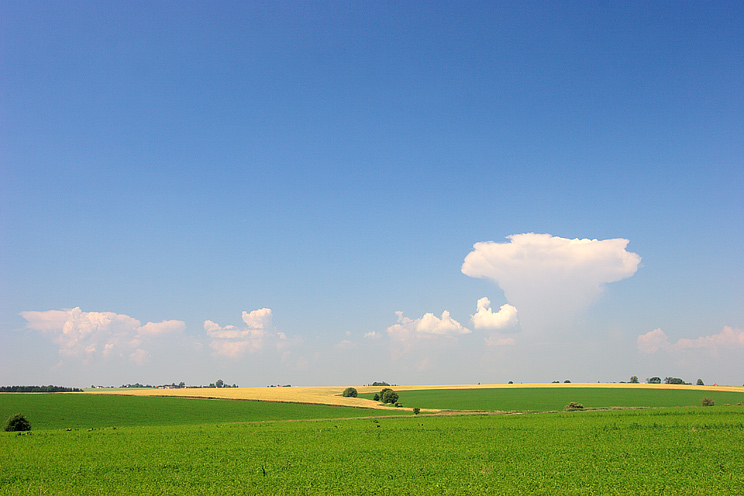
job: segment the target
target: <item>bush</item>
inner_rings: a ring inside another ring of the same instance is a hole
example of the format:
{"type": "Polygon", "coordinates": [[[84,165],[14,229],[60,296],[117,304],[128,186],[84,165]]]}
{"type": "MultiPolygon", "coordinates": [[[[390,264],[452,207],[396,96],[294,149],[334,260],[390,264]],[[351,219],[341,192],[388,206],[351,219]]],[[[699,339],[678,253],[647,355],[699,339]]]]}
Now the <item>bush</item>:
{"type": "Polygon", "coordinates": [[[584,408],[583,404],[576,402],[570,402],[569,404],[565,406],[565,410],[568,411],[582,410],[584,408]]]}
{"type": "Polygon", "coordinates": [[[418,415],[420,412],[420,408],[416,407],[413,409],[413,413],[416,415],[418,415]]]}
{"type": "Polygon", "coordinates": [[[22,431],[31,431],[31,426],[29,422],[23,414],[17,414],[11,416],[6,423],[4,430],[9,432],[22,431]]]}
{"type": "Polygon", "coordinates": [[[399,398],[399,396],[396,392],[389,388],[383,388],[379,394],[379,401],[388,404],[393,404],[397,402],[399,398]]]}
{"type": "Polygon", "coordinates": [[[714,406],[715,404],[714,400],[706,397],[707,398],[703,398],[702,402],[702,406],[714,406]]]}
{"type": "Polygon", "coordinates": [[[379,393],[375,393],[374,398],[373,396],[373,401],[380,401],[380,397],[379,393]]]}
{"type": "Polygon", "coordinates": [[[356,389],[352,387],[348,387],[343,391],[342,396],[345,397],[357,397],[358,393],[356,389]]]}

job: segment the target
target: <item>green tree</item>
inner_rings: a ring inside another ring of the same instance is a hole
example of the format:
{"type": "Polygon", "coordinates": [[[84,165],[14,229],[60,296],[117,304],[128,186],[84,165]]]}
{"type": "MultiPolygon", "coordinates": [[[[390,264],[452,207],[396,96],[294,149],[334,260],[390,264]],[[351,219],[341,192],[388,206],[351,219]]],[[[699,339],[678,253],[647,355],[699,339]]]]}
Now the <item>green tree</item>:
{"type": "Polygon", "coordinates": [[[393,404],[397,402],[399,398],[398,394],[390,388],[384,388],[379,393],[380,397],[380,401],[387,404],[393,404]]]}
{"type": "Polygon", "coordinates": [[[696,385],[702,385],[700,386],[704,385],[704,384],[703,380],[699,378],[700,379],[697,379],[696,385]]]}
{"type": "Polygon", "coordinates": [[[636,384],[640,382],[639,381],[638,377],[634,375],[635,376],[631,376],[630,381],[630,383],[636,384]]]}
{"type": "Polygon", "coordinates": [[[31,427],[30,423],[23,414],[17,414],[10,416],[6,423],[4,430],[9,432],[22,431],[30,431],[31,427]]]}
{"type": "Polygon", "coordinates": [[[216,381],[215,386],[218,388],[222,388],[224,386],[224,382],[220,379],[216,381]]]}
{"type": "Polygon", "coordinates": [[[343,391],[342,396],[345,397],[357,397],[358,393],[358,392],[355,388],[351,387],[348,387],[343,391]]]}
{"type": "Polygon", "coordinates": [[[714,406],[715,404],[714,400],[706,397],[707,398],[703,398],[702,402],[702,406],[714,406]]]}
{"type": "Polygon", "coordinates": [[[652,384],[661,384],[661,378],[659,377],[653,377],[649,379],[647,379],[647,383],[652,384]]]}

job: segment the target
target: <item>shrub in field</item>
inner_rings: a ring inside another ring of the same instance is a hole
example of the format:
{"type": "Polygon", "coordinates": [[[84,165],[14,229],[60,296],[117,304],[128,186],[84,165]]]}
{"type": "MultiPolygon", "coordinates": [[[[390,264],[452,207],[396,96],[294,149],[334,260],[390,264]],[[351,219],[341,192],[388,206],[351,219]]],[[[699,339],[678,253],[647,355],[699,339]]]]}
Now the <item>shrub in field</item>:
{"type": "Polygon", "coordinates": [[[10,417],[6,423],[4,430],[9,432],[22,431],[30,431],[31,427],[30,423],[23,414],[15,414],[10,417]]]}
{"type": "Polygon", "coordinates": [[[413,409],[413,413],[416,415],[418,415],[420,412],[420,408],[416,407],[413,409]]]}
{"type": "Polygon", "coordinates": [[[379,394],[379,401],[388,404],[394,404],[399,400],[399,396],[396,392],[389,388],[383,388],[379,394]]]}
{"type": "Polygon", "coordinates": [[[380,401],[380,397],[379,393],[375,393],[374,398],[373,396],[373,401],[380,401]]]}
{"type": "Polygon", "coordinates": [[[570,402],[569,404],[565,406],[565,410],[568,411],[572,411],[581,410],[584,408],[583,404],[576,402],[570,402]]]}
{"type": "Polygon", "coordinates": [[[348,387],[343,391],[342,396],[345,397],[357,397],[358,393],[356,389],[352,387],[348,387]]]}
{"type": "Polygon", "coordinates": [[[714,400],[711,399],[706,397],[707,398],[703,398],[702,402],[702,406],[714,406],[715,404],[714,400]]]}

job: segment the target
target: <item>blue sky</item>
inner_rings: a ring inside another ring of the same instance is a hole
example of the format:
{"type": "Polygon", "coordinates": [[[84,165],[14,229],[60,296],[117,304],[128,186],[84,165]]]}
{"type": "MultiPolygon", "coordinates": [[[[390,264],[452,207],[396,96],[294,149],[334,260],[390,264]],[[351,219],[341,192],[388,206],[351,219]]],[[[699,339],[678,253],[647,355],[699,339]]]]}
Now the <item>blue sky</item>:
{"type": "Polygon", "coordinates": [[[58,2],[2,2],[0,14],[0,383],[71,385],[224,381],[245,386],[365,384],[379,379],[404,384],[625,380],[658,376],[740,385],[744,382],[744,254],[744,9],[738,2],[58,2]]]}

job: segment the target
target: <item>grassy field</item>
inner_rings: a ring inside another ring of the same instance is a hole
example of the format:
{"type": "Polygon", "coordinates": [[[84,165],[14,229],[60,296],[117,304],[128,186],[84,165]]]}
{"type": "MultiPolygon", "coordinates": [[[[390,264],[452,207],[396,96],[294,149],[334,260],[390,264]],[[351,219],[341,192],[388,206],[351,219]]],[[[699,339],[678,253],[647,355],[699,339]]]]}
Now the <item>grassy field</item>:
{"type": "MultiPolygon", "coordinates": [[[[694,389],[652,388],[587,388],[567,387],[515,388],[457,389],[398,390],[399,400],[404,406],[431,409],[471,410],[486,411],[549,411],[562,410],[571,400],[581,403],[588,408],[627,407],[654,407],[699,406],[704,397],[713,399],[717,405],[744,403],[744,392],[694,389]]],[[[372,399],[373,393],[363,393],[362,397],[372,399]]]]}
{"type": "Polygon", "coordinates": [[[391,409],[383,410],[316,405],[254,401],[234,401],[168,397],[154,397],[119,395],[98,395],[75,393],[2,393],[0,397],[0,422],[4,422],[11,415],[22,412],[32,424],[33,430],[50,429],[144,426],[192,425],[205,424],[277,420],[327,419],[356,417],[402,413],[391,409]]]}
{"type": "MultiPolygon", "coordinates": [[[[561,410],[568,401],[583,401],[588,406],[663,406],[667,408],[525,414],[415,415],[403,409],[372,410],[319,405],[143,396],[71,394],[0,394],[0,421],[17,412],[25,413],[34,427],[30,433],[0,433],[0,495],[47,494],[63,495],[276,494],[409,494],[496,495],[541,494],[731,495],[744,493],[744,406],[734,406],[744,393],[737,390],[702,390],[698,388],[582,388],[564,387],[480,388],[400,390],[401,401],[426,403],[433,408],[495,410],[561,410]],[[702,395],[715,398],[716,406],[668,407],[681,401],[699,405],[702,395]],[[516,408],[500,408],[507,397],[516,408]],[[349,418],[373,414],[375,418],[349,418]]],[[[311,392],[315,400],[326,394],[335,397],[344,388],[328,388],[311,392]]],[[[308,391],[297,390],[296,394],[306,400],[308,391]]],[[[380,388],[360,388],[364,395],[380,388]]]]}
{"type": "Polygon", "coordinates": [[[670,494],[691,495],[740,494],[744,485],[744,407],[713,407],[513,415],[437,416],[324,421],[128,427],[114,429],[33,431],[29,434],[0,433],[0,495],[39,494],[76,495],[99,494],[286,494],[463,494],[511,495],[516,494],[670,494]]]}

